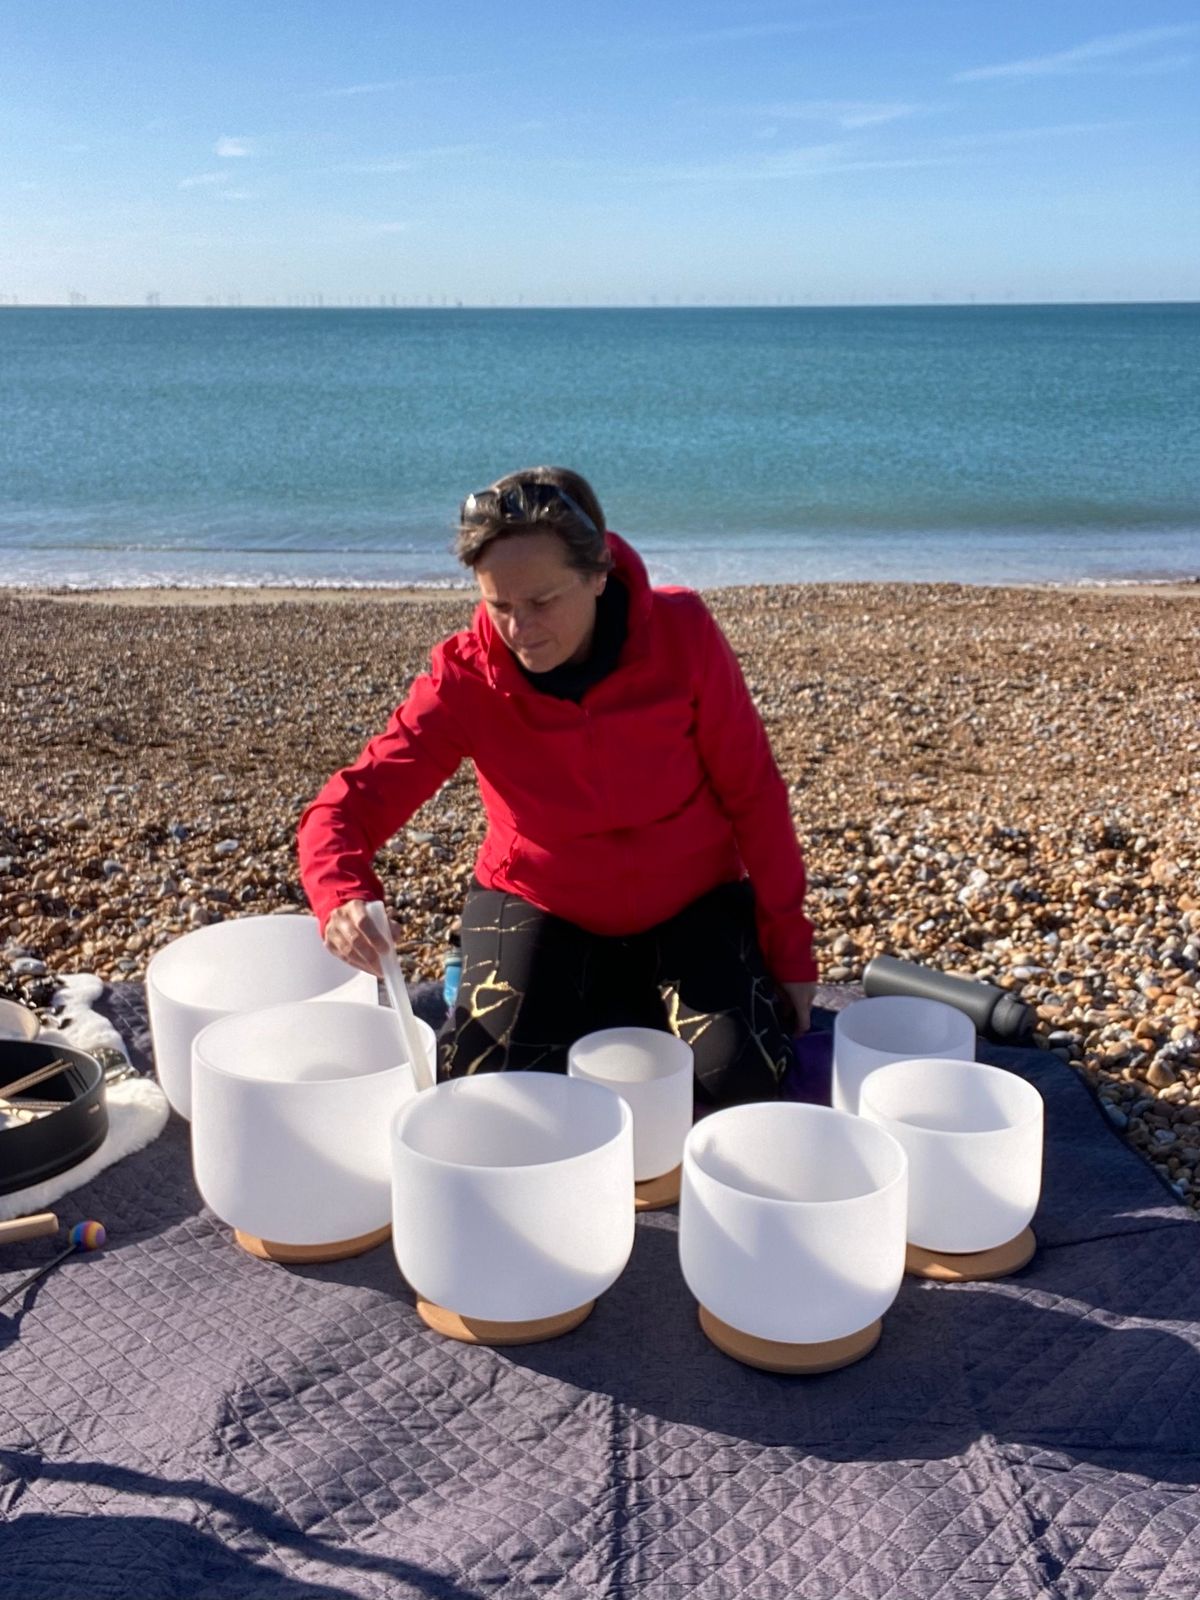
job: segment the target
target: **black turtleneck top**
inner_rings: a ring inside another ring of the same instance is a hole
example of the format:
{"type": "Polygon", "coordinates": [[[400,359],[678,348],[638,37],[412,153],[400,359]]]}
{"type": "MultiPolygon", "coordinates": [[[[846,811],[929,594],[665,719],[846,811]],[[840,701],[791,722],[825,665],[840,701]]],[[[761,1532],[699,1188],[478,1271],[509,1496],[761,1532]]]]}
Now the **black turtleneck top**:
{"type": "Polygon", "coordinates": [[[627,636],[629,603],[629,593],[623,583],[610,574],[603,592],[597,599],[595,627],[591,649],[586,659],[578,663],[566,662],[547,671],[535,672],[524,667],[516,657],[518,666],[529,682],[542,692],[579,703],[586,692],[615,669],[627,636]]]}

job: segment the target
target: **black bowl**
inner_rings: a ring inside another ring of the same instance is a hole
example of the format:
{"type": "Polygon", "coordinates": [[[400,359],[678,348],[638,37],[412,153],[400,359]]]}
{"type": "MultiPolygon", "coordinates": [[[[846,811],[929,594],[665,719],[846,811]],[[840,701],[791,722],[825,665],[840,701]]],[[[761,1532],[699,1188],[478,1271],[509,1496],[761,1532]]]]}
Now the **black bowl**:
{"type": "Polygon", "coordinates": [[[102,1144],[108,1131],[104,1070],[95,1057],[80,1049],[51,1041],[0,1040],[0,1088],[55,1060],[63,1060],[63,1070],[12,1099],[18,1107],[23,1099],[61,1102],[61,1108],[47,1112],[22,1125],[0,1128],[0,1196],[48,1180],[82,1161],[102,1144]]]}

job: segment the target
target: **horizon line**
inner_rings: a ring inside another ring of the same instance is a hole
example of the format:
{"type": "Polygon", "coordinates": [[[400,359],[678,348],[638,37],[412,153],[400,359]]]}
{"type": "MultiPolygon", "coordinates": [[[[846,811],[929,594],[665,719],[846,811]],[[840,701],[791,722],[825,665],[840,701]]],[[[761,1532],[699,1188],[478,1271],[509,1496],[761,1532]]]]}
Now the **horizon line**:
{"type": "Polygon", "coordinates": [[[338,302],[316,304],[280,303],[278,299],[229,304],[193,301],[18,301],[0,301],[0,311],[65,310],[76,312],[120,310],[148,312],[178,310],[217,311],[406,312],[449,312],[460,311],[533,312],[556,311],[591,312],[634,311],[660,312],[714,310],[774,311],[908,309],[983,309],[1136,306],[1200,306],[1199,295],[1192,297],[1046,299],[1042,298],[967,299],[848,301],[829,300],[721,301],[638,301],[603,303],[478,301],[458,300],[433,304],[407,303],[393,304],[338,302]]]}

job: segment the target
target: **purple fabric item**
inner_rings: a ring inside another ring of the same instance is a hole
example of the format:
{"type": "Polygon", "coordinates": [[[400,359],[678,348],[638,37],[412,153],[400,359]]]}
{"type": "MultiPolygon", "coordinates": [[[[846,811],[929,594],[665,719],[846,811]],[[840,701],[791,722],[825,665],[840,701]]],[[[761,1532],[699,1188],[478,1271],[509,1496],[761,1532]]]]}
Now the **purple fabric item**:
{"type": "Polygon", "coordinates": [[[827,1106],[831,1105],[833,1046],[832,1032],[812,1031],[793,1039],[794,1063],[784,1074],[781,1086],[781,1098],[788,1101],[827,1106]]]}

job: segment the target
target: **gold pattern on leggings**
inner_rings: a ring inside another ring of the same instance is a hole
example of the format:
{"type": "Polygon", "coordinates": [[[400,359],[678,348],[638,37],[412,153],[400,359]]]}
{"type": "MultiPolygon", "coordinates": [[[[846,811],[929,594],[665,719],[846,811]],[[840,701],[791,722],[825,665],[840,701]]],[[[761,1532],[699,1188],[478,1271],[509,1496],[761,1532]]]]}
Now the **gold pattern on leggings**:
{"type": "MultiPolygon", "coordinates": [[[[459,1008],[461,1019],[457,1024],[450,1059],[457,1059],[464,1032],[473,1024],[478,1024],[486,1042],[482,1050],[461,1069],[459,1075],[470,1076],[481,1070],[489,1070],[488,1065],[498,1054],[499,1058],[495,1069],[504,1070],[508,1065],[511,1032],[519,1012],[524,993],[500,978],[498,969],[493,966],[477,984],[465,985],[467,1006],[459,1008]],[[497,1013],[511,1006],[507,1020],[497,1028],[497,1013]]],[[[533,1070],[554,1052],[554,1046],[548,1046],[525,1063],[526,1070],[533,1070]]]]}
{"type": "Polygon", "coordinates": [[[681,998],[678,989],[673,985],[662,985],[659,991],[667,1009],[667,1020],[670,1031],[690,1046],[704,1034],[720,1014],[693,1013],[685,1017],[680,1015],[681,998]]]}
{"type": "MultiPolygon", "coordinates": [[[[675,984],[661,985],[660,992],[667,1009],[667,1020],[670,1031],[684,1042],[693,1047],[714,1024],[723,1018],[745,1015],[739,1010],[681,1015],[681,996],[675,984]]],[[[764,980],[756,978],[752,981],[750,1013],[745,1031],[777,1081],[781,1080],[787,1064],[786,1058],[775,1059],[765,1045],[758,1018],[759,1005],[766,1006],[768,1018],[772,1016],[772,1001],[763,986],[764,980]]]]}
{"type": "MultiPolygon", "coordinates": [[[[464,1033],[472,1024],[478,1024],[487,1042],[483,1049],[455,1075],[472,1076],[498,1056],[497,1068],[507,1068],[511,1033],[524,998],[523,992],[500,978],[498,966],[481,963],[483,975],[477,982],[475,975],[479,967],[463,970],[458,1019],[448,1059],[458,1060],[464,1033]],[[511,1008],[506,1021],[498,1027],[497,1014],[507,1007],[511,1008]]],[[[472,925],[472,935],[493,934],[498,936],[538,929],[543,915],[531,907],[525,916],[472,925]]],[[[548,1046],[541,1054],[526,1064],[533,1068],[553,1051],[548,1046]]]]}
{"type": "Polygon", "coordinates": [[[471,924],[471,934],[491,933],[498,934],[509,934],[536,929],[541,921],[541,914],[535,911],[524,919],[508,922],[503,921],[489,924],[471,924]]]}
{"type": "Polygon", "coordinates": [[[456,1052],[464,1030],[472,1023],[478,1023],[488,1041],[485,1047],[463,1070],[465,1075],[473,1075],[494,1052],[507,1053],[508,1037],[523,996],[512,985],[500,979],[498,968],[493,966],[481,982],[471,985],[468,996],[469,1006],[456,1031],[454,1048],[456,1052]],[[511,1004],[512,1015],[505,1026],[496,1034],[489,1028],[483,1019],[494,1018],[497,1012],[511,1004]]]}

